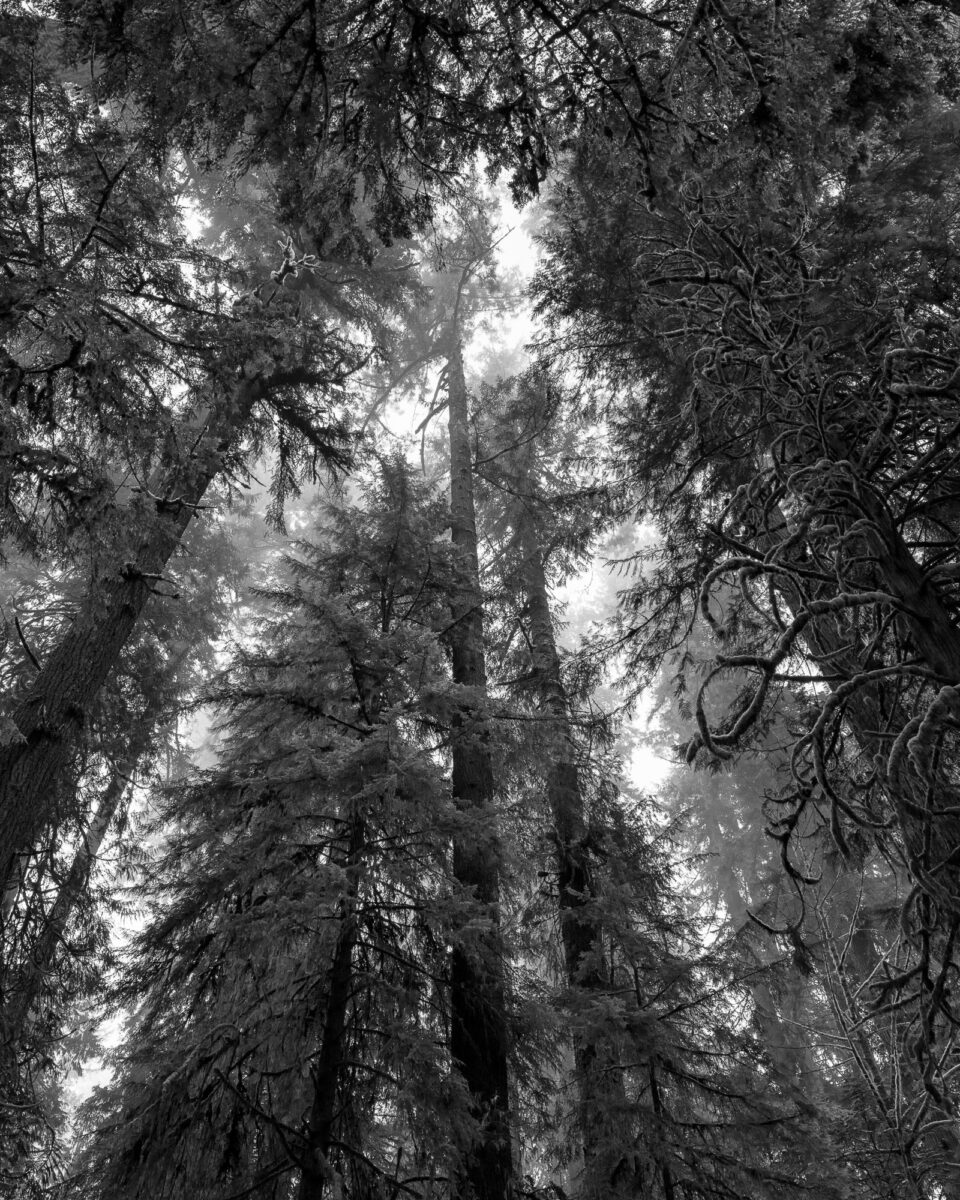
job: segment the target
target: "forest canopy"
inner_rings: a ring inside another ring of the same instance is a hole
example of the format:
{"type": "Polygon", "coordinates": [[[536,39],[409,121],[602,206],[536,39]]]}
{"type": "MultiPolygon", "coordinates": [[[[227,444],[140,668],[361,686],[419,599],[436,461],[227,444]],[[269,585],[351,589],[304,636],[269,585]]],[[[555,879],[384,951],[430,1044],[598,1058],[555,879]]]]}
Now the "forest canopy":
{"type": "Polygon", "coordinates": [[[947,1200],[960,1194],[960,436],[960,5],[950,0],[360,0],[0,1],[0,1196],[65,1200],[627,1200],[947,1200]]]}

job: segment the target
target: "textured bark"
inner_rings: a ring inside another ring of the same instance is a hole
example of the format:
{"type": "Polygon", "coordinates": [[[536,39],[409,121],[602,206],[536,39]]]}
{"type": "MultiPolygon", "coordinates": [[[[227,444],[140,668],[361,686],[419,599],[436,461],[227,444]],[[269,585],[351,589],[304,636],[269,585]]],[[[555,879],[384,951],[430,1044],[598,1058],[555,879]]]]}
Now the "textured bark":
{"type": "MultiPolygon", "coordinates": [[[[548,755],[547,793],[554,829],[557,867],[560,927],[568,985],[599,997],[610,992],[603,971],[603,927],[596,908],[596,890],[585,845],[587,835],[583,797],[570,719],[569,702],[563,681],[552,620],[541,546],[532,515],[525,511],[518,521],[529,637],[539,704],[548,718],[544,740],[548,755]]],[[[599,1031],[590,1036],[577,1032],[573,1040],[578,1089],[578,1120],[582,1142],[584,1171],[579,1194],[585,1200],[595,1200],[633,1193],[632,1174],[621,1169],[625,1151],[635,1142],[616,1041],[599,1031]]]]}
{"type": "MultiPolygon", "coordinates": [[[[954,814],[960,810],[960,793],[943,776],[936,780],[922,778],[911,762],[907,770],[891,776],[890,757],[894,740],[912,723],[912,714],[906,712],[890,677],[871,677],[859,634],[845,624],[843,612],[820,613],[804,625],[799,640],[813,662],[818,663],[835,695],[843,688],[842,711],[845,723],[868,763],[878,764],[886,793],[897,819],[911,871],[920,887],[948,912],[960,917],[960,821],[954,814]],[[940,800],[938,813],[932,812],[930,802],[933,784],[940,800]]],[[[875,570],[878,584],[895,600],[894,619],[901,639],[914,649],[920,664],[937,673],[946,684],[960,687],[960,629],[932,581],[910,551],[891,513],[876,497],[864,495],[848,519],[861,528],[859,549],[875,570]]],[[[776,575],[776,588],[794,618],[803,614],[811,602],[836,599],[838,586],[822,584],[809,591],[788,573],[776,575]]],[[[767,556],[776,555],[777,534],[770,532],[759,546],[767,556]]],[[[781,538],[790,525],[781,509],[776,510],[781,538]]]]}
{"type": "MultiPolygon", "coordinates": [[[[911,868],[921,888],[934,891],[935,897],[946,909],[960,915],[960,844],[960,822],[955,815],[960,796],[942,780],[937,790],[944,814],[931,815],[927,794],[929,782],[916,775],[892,779],[887,770],[892,740],[910,724],[911,716],[904,711],[888,680],[863,678],[867,670],[858,642],[843,628],[839,617],[808,622],[801,636],[809,654],[831,678],[830,687],[834,691],[860,678],[860,684],[848,691],[843,703],[843,717],[850,732],[868,761],[880,763],[885,775],[885,789],[897,818],[911,868]],[[931,854],[937,865],[937,879],[931,869],[931,854]]],[[[953,658],[957,657],[957,680],[960,684],[960,633],[895,530],[896,539],[891,555],[877,563],[887,585],[909,610],[896,618],[931,668],[946,676],[953,658]]],[[[788,582],[779,584],[782,595],[794,613],[801,612],[805,601],[798,588],[788,582]]]]}
{"type": "MultiPolygon", "coordinates": [[[[651,1062],[649,1068],[649,1079],[653,1108],[658,1120],[662,1122],[664,1111],[658,1078],[656,1073],[655,1064],[651,1062]]],[[[675,1200],[676,1192],[672,1171],[665,1158],[660,1164],[664,1200],[675,1200]]]]}
{"type": "Polygon", "coordinates": [[[11,998],[3,1017],[4,1037],[15,1042],[19,1038],[23,1025],[39,995],[45,978],[49,972],[71,915],[85,888],[92,867],[108,830],[130,785],[130,777],[146,747],[147,737],[143,737],[130,755],[115,767],[113,775],[87,828],[67,875],[62,884],[31,955],[27,969],[11,988],[11,998]]]}
{"type": "Polygon", "coordinates": [[[866,495],[858,504],[870,520],[870,538],[876,558],[877,569],[886,587],[901,605],[901,611],[897,618],[903,632],[908,635],[920,657],[949,684],[960,686],[960,629],[939,595],[937,590],[911,552],[889,511],[876,500],[866,495]]]}
{"type": "Polygon", "coordinates": [[[265,388],[261,380],[243,380],[229,402],[210,414],[194,452],[165,475],[150,481],[152,511],[144,510],[146,530],[127,558],[97,580],[88,601],[17,702],[12,715],[21,739],[0,748],[0,868],[3,880],[8,880],[17,855],[36,847],[45,827],[56,819],[61,790],[83,725],[98,693],[113,670],[162,572],[185,532],[210,483],[219,472],[223,456],[265,388]]]}
{"type": "MultiPolygon", "coordinates": [[[[471,891],[486,911],[489,929],[469,946],[455,945],[451,967],[451,1052],[469,1092],[473,1113],[480,1125],[480,1137],[465,1158],[455,1194],[464,1200],[504,1200],[510,1186],[512,1167],[502,947],[499,926],[499,853],[495,834],[494,783],[490,752],[475,711],[465,704],[454,724],[452,785],[455,800],[473,826],[471,833],[457,837],[453,849],[453,869],[456,880],[471,891]]],[[[453,622],[450,637],[453,681],[483,697],[486,691],[486,669],[468,405],[459,330],[454,318],[448,370],[452,540],[457,554],[457,587],[452,599],[453,622]]]]}
{"type": "MultiPolygon", "coordinates": [[[[4,1036],[16,1043],[24,1022],[41,989],[45,975],[50,971],[55,953],[71,915],[86,886],[90,872],[108,830],[129,788],[133,774],[150,747],[165,701],[161,691],[151,693],[132,733],[124,756],[112,766],[112,774],[87,827],[70,868],[30,955],[29,964],[19,979],[11,985],[7,1008],[3,1015],[4,1036]]],[[[9,890],[14,900],[19,889],[16,880],[11,880],[9,890]]],[[[180,666],[185,654],[174,661],[174,669],[180,666]]]]}
{"type": "Polygon", "coordinates": [[[350,840],[345,865],[347,881],[339,934],[329,975],[329,987],[320,1052],[315,1066],[312,1070],[313,1097],[306,1135],[308,1155],[302,1164],[298,1200],[322,1200],[332,1175],[329,1159],[337,1113],[337,1103],[343,1065],[347,1057],[345,1044],[349,1004],[353,986],[353,955],[357,937],[356,902],[364,834],[363,823],[356,816],[351,825],[350,840]]]}

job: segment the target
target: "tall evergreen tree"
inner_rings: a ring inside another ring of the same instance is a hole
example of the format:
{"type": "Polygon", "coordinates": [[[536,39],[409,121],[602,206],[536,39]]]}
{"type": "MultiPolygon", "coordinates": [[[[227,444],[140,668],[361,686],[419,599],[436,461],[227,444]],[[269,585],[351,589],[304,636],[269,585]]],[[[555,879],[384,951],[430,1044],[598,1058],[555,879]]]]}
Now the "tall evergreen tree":
{"type": "Polygon", "coordinates": [[[8,510],[15,532],[37,542],[43,519],[23,529],[33,487],[41,494],[41,518],[65,513],[72,532],[102,507],[111,536],[97,552],[88,594],[29,686],[9,699],[7,714],[15,730],[0,749],[0,870],[7,879],[19,854],[38,846],[51,819],[52,798],[73,761],[86,719],[213,479],[242,470],[247,440],[273,435],[279,452],[281,495],[297,466],[346,462],[350,447],[337,406],[344,382],[376,347],[405,276],[387,246],[424,226],[434,201],[426,189],[455,190],[458,167],[482,148],[534,187],[542,171],[529,122],[511,93],[528,71],[522,60],[498,66],[512,35],[491,13],[423,14],[372,2],[325,9],[321,20],[310,5],[237,3],[229,10],[195,4],[188,15],[125,4],[110,13],[95,4],[21,5],[4,40],[4,116],[16,189],[5,197],[3,238],[10,270],[3,298],[4,386],[11,404],[8,510]],[[183,192],[204,212],[216,200],[221,216],[218,254],[201,253],[183,234],[183,192]],[[266,249],[276,238],[284,247],[279,257],[266,249]]]}
{"type": "Polygon", "coordinates": [[[628,398],[617,408],[622,446],[641,505],[665,530],[661,568],[632,590],[621,635],[634,644],[638,677],[682,640],[698,609],[724,643],[712,670],[697,682],[690,754],[725,760],[757,736],[779,690],[811,664],[809,724],[795,736],[794,783],[777,832],[792,844],[820,804],[827,806],[841,853],[866,830],[896,851],[914,880],[906,940],[915,956],[885,999],[913,1011],[931,1099],[948,1091],[953,1033],[946,984],[953,971],[956,908],[952,708],[959,662],[952,571],[954,466],[952,322],[955,180],[944,138],[955,99],[956,41],[953,19],[924,5],[840,9],[827,22],[818,4],[759,11],[748,5],[699,8],[686,36],[672,48],[668,93],[684,99],[673,135],[651,133],[639,157],[626,168],[612,120],[613,141],[586,120],[557,201],[541,295],[555,318],[570,318],[583,364],[619,382],[628,398]],[[717,703],[724,674],[742,681],[731,706],[717,703]]]}
{"type": "Polygon", "coordinates": [[[681,836],[673,827],[657,829],[656,804],[616,786],[622,770],[615,757],[601,750],[617,726],[585,707],[590,697],[569,690],[576,675],[560,661],[548,581],[562,580],[591,549],[592,534],[616,513],[615,495],[592,482],[592,460],[602,442],[568,421],[571,396],[541,371],[487,388],[478,425],[478,471],[484,479],[483,514],[492,545],[491,557],[502,664],[513,706],[532,716],[526,753],[518,755],[516,786],[549,830],[552,917],[558,929],[561,976],[555,999],[574,1052],[575,1120],[570,1124],[583,1153],[578,1167],[575,1154],[566,1184],[577,1197],[640,1194],[652,1196],[783,1195],[816,1181],[826,1195],[833,1187],[810,1104],[800,1088],[786,1086],[778,1074],[777,1047],[730,1017],[750,1002],[750,979],[740,979],[740,962],[720,945],[708,952],[678,897],[668,854],[681,836]],[[776,1147],[765,1139],[768,1123],[777,1128],[776,1147]],[[750,1083],[750,1071],[759,1072],[764,1088],[750,1083]]]}
{"type": "Polygon", "coordinates": [[[162,896],[117,998],[140,1006],[78,1188],[102,1195],[415,1195],[500,1200],[546,1176],[539,1142],[571,1085],[583,1169],[565,1180],[581,1196],[756,1197],[804,1191],[939,1200],[957,1186],[955,978],[960,911],[957,751],[960,621],[957,605],[957,4],[943,0],[663,0],[647,6],[530,0],[515,4],[203,0],[185,7],[55,0],[12,4],[0,38],[0,552],[4,557],[0,724],[0,1171],[20,1191],[49,1184],[57,1083],[72,1007],[103,987],[107,911],[92,860],[121,830],[125,765],[161,752],[164,722],[194,690],[206,643],[218,635],[220,564],[178,558],[201,509],[226,497],[258,456],[273,468],[271,520],[317,468],[354,466],[353,417],[371,424],[387,387],[440,373],[430,417],[447,408],[452,492],[445,512],[389,454],[363,480],[371,502],[326,510],[320,534],[271,593],[277,612],[219,681],[225,737],[216,768],[165,795],[168,852],[144,882],[162,896]],[[464,359],[477,312],[489,301],[490,224],[473,177],[479,155],[525,198],[552,172],[537,293],[546,322],[541,369],[502,388],[468,390],[464,359]],[[619,702],[627,706],[667,660],[675,662],[689,764],[716,772],[684,830],[618,786],[614,721],[585,718],[596,680],[620,657],[619,702]],[[655,555],[634,556],[620,616],[572,671],[558,647],[551,589],[572,570],[609,514],[612,481],[619,515],[655,521],[663,537],[655,555]],[[674,891],[697,872],[667,864],[697,841],[718,856],[715,926],[674,891]],[[577,403],[557,406],[556,365],[591,381],[601,405],[566,374],[577,403]],[[612,452],[571,459],[602,416],[612,452]]]}
{"type": "Polygon", "coordinates": [[[478,472],[485,485],[485,514],[496,545],[508,622],[518,621],[529,657],[529,674],[518,663],[524,690],[539,708],[538,738],[546,771],[545,787],[552,820],[559,919],[566,981],[576,1001],[569,1012],[577,1075],[577,1124],[584,1160],[579,1192],[586,1200],[633,1190],[629,1174],[616,1170],[632,1137],[617,1043],[589,1006],[603,1007],[609,998],[604,930],[594,878],[595,866],[589,844],[587,803],[581,776],[581,754],[557,644],[547,578],[551,557],[561,556],[570,568],[610,504],[601,487],[562,491],[561,478],[574,449],[561,429],[560,392],[547,376],[535,372],[485,390],[478,472]]]}
{"type": "Polygon", "coordinates": [[[461,1068],[481,1124],[483,1141],[471,1160],[461,1195],[479,1200],[497,1200],[509,1191],[512,1170],[504,983],[503,948],[499,931],[500,871],[491,750],[484,728],[487,686],[483,617],[484,602],[480,579],[468,392],[465,381],[459,300],[470,273],[465,268],[448,330],[450,345],[446,368],[450,463],[450,511],[453,548],[457,556],[455,589],[451,597],[452,624],[449,635],[453,683],[464,689],[464,702],[453,727],[453,796],[465,814],[464,828],[453,843],[453,871],[459,883],[472,890],[488,912],[488,932],[454,948],[451,981],[451,1052],[461,1068]]]}
{"type": "Polygon", "coordinates": [[[446,1038],[447,942],[459,920],[450,893],[445,840],[458,825],[437,763],[437,733],[450,702],[438,636],[451,578],[450,556],[436,541],[443,510],[425,497],[401,462],[385,463],[367,506],[329,510],[317,542],[287,564],[287,579],[262,597],[274,607],[257,648],[242,653],[215,693],[226,718],[218,767],[167,797],[172,837],[155,870],[166,897],[138,942],[120,997],[138,1007],[114,1089],[92,1106],[90,1118],[105,1117],[78,1184],[85,1195],[137,1195],[148,1184],[156,1195],[231,1195],[246,1188],[270,1195],[325,1196],[342,1188],[357,1196],[384,1186],[438,1186],[478,1133],[448,1076],[446,1038]]]}

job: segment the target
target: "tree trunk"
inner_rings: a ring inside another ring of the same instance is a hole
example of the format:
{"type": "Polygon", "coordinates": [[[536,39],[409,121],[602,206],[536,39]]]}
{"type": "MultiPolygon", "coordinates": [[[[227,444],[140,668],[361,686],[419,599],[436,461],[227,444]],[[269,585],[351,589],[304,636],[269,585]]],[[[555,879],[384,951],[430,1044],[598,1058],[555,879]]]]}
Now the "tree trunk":
{"type": "Polygon", "coordinates": [[[356,815],[351,824],[350,840],[345,865],[347,880],[340,929],[329,976],[329,987],[320,1052],[315,1066],[311,1071],[313,1097],[306,1136],[309,1155],[302,1164],[298,1200],[322,1200],[327,1184],[333,1181],[329,1158],[337,1112],[337,1102],[346,1050],[345,1044],[348,1009],[353,986],[353,953],[357,938],[356,898],[358,893],[364,834],[363,822],[356,815]]]}
{"type": "Polygon", "coordinates": [[[4,1037],[14,1043],[19,1039],[23,1026],[49,972],[58,946],[61,942],[69,919],[86,885],[93,863],[99,852],[104,838],[130,784],[129,777],[135,769],[148,741],[146,737],[139,741],[128,757],[114,767],[114,773],[84,834],[69,871],[46,918],[43,929],[30,955],[29,962],[22,977],[10,987],[11,998],[3,1017],[4,1037]]]}
{"type": "Polygon", "coordinates": [[[14,978],[7,987],[0,1010],[0,1088],[11,1095],[19,1094],[23,1077],[18,1055],[25,1024],[37,1000],[70,916],[86,884],[90,869],[127,787],[127,773],[135,768],[136,758],[132,757],[117,768],[88,827],[39,937],[19,978],[14,978]]]}
{"type": "MultiPolygon", "coordinates": [[[[9,1004],[2,1016],[5,1037],[14,1042],[18,1041],[24,1021],[37,997],[73,910],[85,887],[94,861],[98,854],[104,838],[130,784],[130,779],[149,747],[166,701],[161,691],[151,694],[131,736],[125,753],[121,760],[113,765],[111,778],[90,821],[70,868],[30,956],[29,963],[20,979],[11,983],[9,1004]]],[[[17,881],[13,879],[7,882],[12,912],[18,890],[17,881]]],[[[185,651],[171,665],[176,671],[186,656],[185,651]]],[[[5,902],[4,919],[8,915],[5,902]]]]}
{"type": "MultiPolygon", "coordinates": [[[[454,945],[451,967],[451,1053],[463,1077],[479,1127],[479,1140],[466,1155],[455,1193],[464,1200],[505,1200],[512,1176],[503,956],[499,919],[499,852],[495,830],[494,785],[490,753],[475,706],[467,701],[454,721],[452,753],[452,794],[470,827],[456,838],[453,848],[453,873],[458,882],[473,893],[486,914],[488,929],[469,944],[454,945]]],[[[483,638],[483,622],[468,406],[459,329],[454,317],[448,371],[452,541],[457,554],[457,584],[451,603],[453,620],[450,638],[454,684],[473,690],[481,705],[486,693],[486,669],[483,638]]]]}
{"type": "Polygon", "coordinates": [[[265,390],[263,380],[242,380],[230,402],[211,415],[193,453],[164,476],[150,482],[150,510],[145,509],[146,531],[125,562],[95,582],[90,598],[17,703],[12,715],[21,738],[0,748],[0,879],[8,881],[18,854],[36,847],[45,827],[57,818],[59,792],[80,732],[99,691],[114,668],[156,583],[184,534],[211,481],[218,475],[224,454],[265,390]]]}
{"type": "MultiPolygon", "coordinates": [[[[560,927],[568,985],[589,997],[609,994],[603,968],[603,928],[596,906],[596,892],[585,844],[587,835],[583,798],[569,713],[569,703],[563,681],[550,608],[542,551],[532,515],[524,511],[518,522],[531,651],[539,703],[549,719],[544,739],[548,759],[547,795],[554,827],[558,881],[560,927]]],[[[635,1140],[615,1038],[595,1032],[588,1036],[575,1031],[573,1039],[578,1091],[579,1124],[583,1147],[584,1172],[580,1194],[584,1200],[595,1200],[633,1193],[632,1173],[621,1169],[635,1140]]]]}

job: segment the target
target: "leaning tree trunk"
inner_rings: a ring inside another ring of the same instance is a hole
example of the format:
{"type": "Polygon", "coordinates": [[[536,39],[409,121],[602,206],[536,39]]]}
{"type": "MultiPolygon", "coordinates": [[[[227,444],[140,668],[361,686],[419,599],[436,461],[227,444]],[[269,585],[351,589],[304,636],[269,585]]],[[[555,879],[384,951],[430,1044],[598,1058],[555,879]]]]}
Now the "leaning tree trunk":
{"type": "Polygon", "coordinates": [[[114,767],[112,776],[86,829],[66,877],[63,881],[22,974],[10,987],[10,998],[1,1018],[4,1038],[15,1043],[19,1039],[25,1022],[42,989],[44,981],[51,969],[57,949],[61,943],[69,920],[86,886],[92,867],[111,824],[130,785],[130,777],[146,749],[149,734],[136,742],[125,759],[114,767]]]}
{"type": "Polygon", "coordinates": [[[12,715],[19,737],[0,748],[0,880],[8,882],[18,855],[36,846],[45,827],[57,817],[58,796],[83,725],[100,690],[115,667],[137,621],[213,478],[219,473],[224,455],[256,403],[266,392],[262,379],[242,380],[230,400],[209,416],[192,454],[152,481],[144,514],[146,530],[125,561],[95,583],[89,599],[16,704],[12,715]]]}
{"type": "MultiPolygon", "coordinates": [[[[551,615],[542,548],[532,515],[525,511],[518,520],[525,599],[531,652],[539,702],[548,719],[545,740],[548,760],[547,796],[553,822],[557,865],[560,926],[567,983],[588,998],[610,995],[603,969],[603,925],[597,907],[597,895],[588,854],[584,802],[569,709],[551,615]]],[[[635,1140],[615,1037],[590,1018],[590,1032],[574,1031],[573,1040],[578,1092],[578,1122],[582,1141],[584,1173],[580,1193],[582,1200],[596,1200],[632,1193],[633,1184],[622,1167],[635,1140]]]]}
{"type": "MultiPolygon", "coordinates": [[[[42,987],[44,978],[49,972],[69,919],[85,888],[93,865],[108,830],[125,796],[132,777],[151,745],[166,702],[162,691],[153,691],[131,734],[124,754],[112,767],[111,777],[84,832],[68,873],[60,886],[57,897],[29,954],[28,963],[18,978],[8,982],[7,1006],[0,1016],[4,1038],[15,1043],[21,1034],[23,1024],[42,987]]],[[[18,890],[19,879],[8,879],[9,913],[5,905],[4,919],[12,912],[18,890]]],[[[171,663],[171,670],[176,671],[187,656],[185,651],[171,663]]]]}
{"type": "Polygon", "coordinates": [[[118,765],[82,840],[36,942],[31,949],[25,966],[6,986],[0,1013],[0,1089],[11,1096],[17,1095],[24,1080],[18,1054],[22,1046],[24,1029],[41,992],[72,913],[86,885],[92,865],[128,786],[127,776],[135,767],[139,753],[118,765]]]}
{"type": "Polygon", "coordinates": [[[472,1111],[479,1125],[478,1140],[465,1156],[455,1194],[471,1200],[505,1200],[512,1176],[503,957],[499,918],[499,853],[495,831],[493,769],[479,708],[487,689],[483,633],[483,603],[480,581],[468,405],[459,328],[454,318],[448,372],[452,539],[457,556],[455,590],[451,600],[453,622],[450,636],[453,682],[470,692],[454,722],[452,745],[452,782],[454,798],[464,817],[464,828],[453,845],[453,871],[457,882],[473,893],[484,913],[487,931],[453,947],[450,979],[451,1052],[468,1090],[472,1111]]]}

